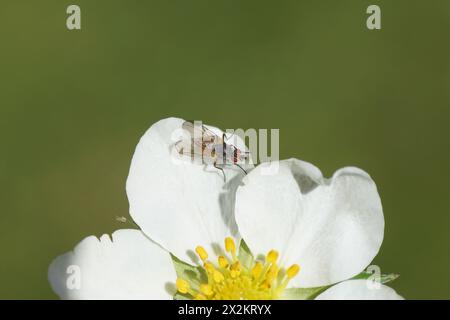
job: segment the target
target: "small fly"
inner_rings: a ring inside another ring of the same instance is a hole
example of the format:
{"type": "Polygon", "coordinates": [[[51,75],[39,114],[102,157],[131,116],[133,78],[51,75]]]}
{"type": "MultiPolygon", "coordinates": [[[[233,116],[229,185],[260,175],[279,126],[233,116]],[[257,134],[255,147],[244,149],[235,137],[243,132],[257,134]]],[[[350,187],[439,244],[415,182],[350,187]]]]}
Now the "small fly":
{"type": "Polygon", "coordinates": [[[246,170],[239,164],[249,159],[249,151],[243,151],[231,144],[226,143],[227,138],[224,132],[221,137],[199,122],[186,121],[182,124],[182,128],[189,133],[190,137],[181,140],[175,143],[175,147],[179,154],[190,156],[193,159],[197,159],[201,157],[203,163],[210,164],[221,171],[225,180],[225,175],[224,170],[217,165],[235,165],[241,169],[246,174],[246,170]]]}

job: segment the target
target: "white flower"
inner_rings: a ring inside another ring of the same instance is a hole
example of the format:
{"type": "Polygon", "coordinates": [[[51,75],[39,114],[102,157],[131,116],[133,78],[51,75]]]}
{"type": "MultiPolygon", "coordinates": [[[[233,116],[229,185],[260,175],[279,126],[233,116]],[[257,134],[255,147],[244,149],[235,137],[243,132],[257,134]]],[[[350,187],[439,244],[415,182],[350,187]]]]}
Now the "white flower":
{"type": "MultiPolygon", "coordinates": [[[[141,139],[134,154],[127,183],[127,193],[130,204],[130,214],[143,231],[127,229],[114,232],[111,239],[106,234],[99,239],[92,236],[81,241],[74,250],[55,259],[49,267],[49,280],[54,291],[63,299],[172,299],[176,292],[196,298],[236,298],[236,294],[249,298],[285,298],[300,297],[295,288],[322,287],[317,299],[402,299],[394,290],[382,285],[377,289],[369,289],[365,280],[347,280],[359,274],[377,254],[383,239],[384,221],[381,204],[375,185],[369,175],[360,169],[346,168],[337,171],[331,179],[325,179],[317,168],[308,163],[293,159],[279,162],[279,171],[273,175],[265,175],[260,165],[244,176],[242,170],[231,165],[225,167],[226,181],[218,169],[184,161],[173,161],[172,145],[179,137],[173,135],[182,125],[183,119],[169,118],[154,124],[141,139]],[[171,254],[184,262],[204,266],[199,272],[209,278],[209,284],[200,284],[198,278],[177,275],[171,254]],[[256,259],[248,255],[248,250],[236,248],[233,238],[238,242],[243,238],[256,259]],[[79,285],[74,287],[68,283],[78,276],[79,285]],[[67,273],[71,266],[76,266],[79,274],[67,273]],[[241,289],[236,291],[235,283],[239,283],[241,289]],[[258,255],[268,253],[261,260],[258,255]],[[225,249],[221,246],[225,238],[225,249]]],[[[238,141],[238,148],[245,149],[243,142],[238,141]]]]}

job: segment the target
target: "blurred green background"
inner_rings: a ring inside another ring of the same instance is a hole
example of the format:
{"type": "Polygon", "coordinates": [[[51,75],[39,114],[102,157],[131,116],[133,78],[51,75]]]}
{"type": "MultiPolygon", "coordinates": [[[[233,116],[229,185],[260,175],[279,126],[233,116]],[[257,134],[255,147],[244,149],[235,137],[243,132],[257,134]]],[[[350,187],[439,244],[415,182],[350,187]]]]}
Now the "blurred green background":
{"type": "Polygon", "coordinates": [[[402,276],[391,285],[408,299],[450,298],[450,216],[449,208],[450,148],[450,2],[445,0],[423,1],[309,1],[181,0],[137,1],[23,1],[3,0],[0,7],[0,211],[0,298],[56,298],[47,281],[47,267],[53,258],[69,250],[88,234],[100,235],[125,226],[114,219],[128,214],[125,183],[133,150],[141,135],[152,123],[169,116],[200,120],[224,128],[280,128],[281,158],[296,157],[315,163],[328,176],[344,165],[356,165],[368,171],[377,183],[384,206],[386,225],[384,244],[376,260],[384,272],[398,272],[402,276]],[[82,9],[82,31],[68,31],[65,26],[67,5],[77,3],[82,9]],[[382,11],[382,31],[370,31],[365,27],[368,4],[378,4],[382,11]]]}

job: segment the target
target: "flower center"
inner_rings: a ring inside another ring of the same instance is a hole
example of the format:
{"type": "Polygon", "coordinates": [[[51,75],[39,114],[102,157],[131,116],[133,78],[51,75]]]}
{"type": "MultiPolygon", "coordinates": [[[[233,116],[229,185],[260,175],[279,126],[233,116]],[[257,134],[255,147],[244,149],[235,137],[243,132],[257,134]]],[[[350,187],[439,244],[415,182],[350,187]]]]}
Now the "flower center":
{"type": "Polygon", "coordinates": [[[267,300],[279,298],[290,280],[298,274],[300,267],[295,264],[286,269],[280,267],[277,263],[279,253],[275,250],[270,250],[262,261],[255,261],[253,258],[249,260],[236,255],[236,245],[232,238],[227,237],[225,240],[225,246],[226,256],[219,256],[216,263],[209,261],[207,251],[201,246],[197,246],[195,250],[203,263],[203,268],[207,276],[207,282],[201,283],[187,279],[177,278],[176,285],[178,292],[189,295],[194,299],[201,300],[267,300]]]}

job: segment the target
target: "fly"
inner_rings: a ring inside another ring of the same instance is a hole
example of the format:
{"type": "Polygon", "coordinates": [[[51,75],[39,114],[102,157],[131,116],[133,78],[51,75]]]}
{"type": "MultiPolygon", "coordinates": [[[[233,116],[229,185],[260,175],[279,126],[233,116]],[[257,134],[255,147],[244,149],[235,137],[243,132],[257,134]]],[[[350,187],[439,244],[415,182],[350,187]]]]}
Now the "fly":
{"type": "Polygon", "coordinates": [[[182,125],[182,129],[188,132],[190,136],[175,143],[175,147],[179,154],[190,156],[192,160],[201,157],[203,163],[211,164],[222,172],[225,181],[225,174],[223,169],[217,165],[235,165],[241,169],[246,174],[246,170],[239,164],[249,159],[249,152],[241,150],[232,144],[226,142],[227,138],[224,132],[221,137],[199,122],[185,121],[182,125]]]}

